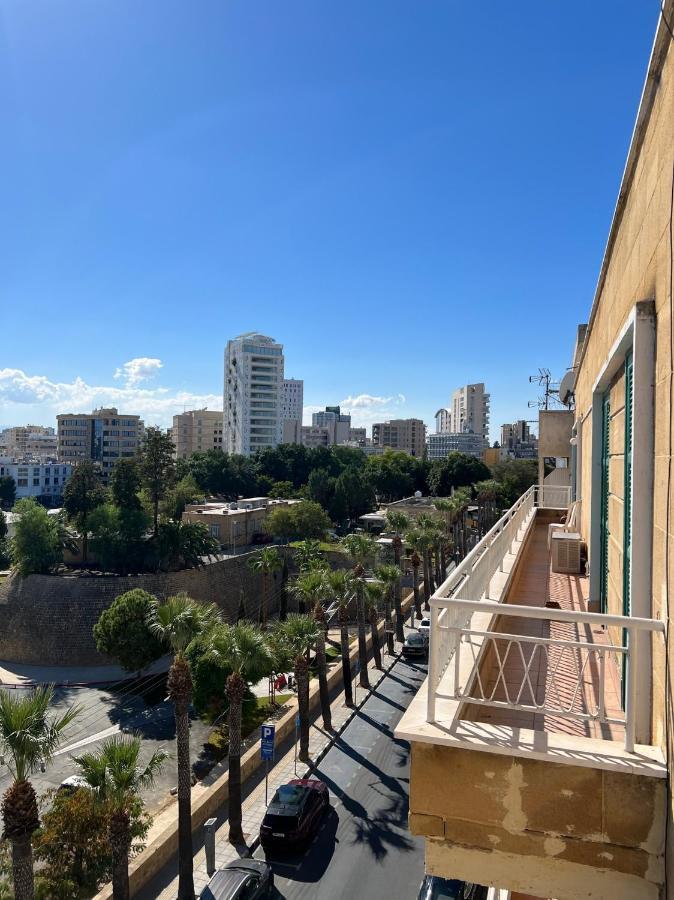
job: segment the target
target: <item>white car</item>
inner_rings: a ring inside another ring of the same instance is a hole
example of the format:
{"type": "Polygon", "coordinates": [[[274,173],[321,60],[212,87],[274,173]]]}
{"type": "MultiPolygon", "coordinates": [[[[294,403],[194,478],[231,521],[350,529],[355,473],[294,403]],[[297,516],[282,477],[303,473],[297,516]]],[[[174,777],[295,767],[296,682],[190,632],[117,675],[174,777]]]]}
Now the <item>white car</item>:
{"type": "Polygon", "coordinates": [[[430,632],[431,622],[430,618],[426,617],[422,618],[418,627],[418,631],[423,634],[429,636],[430,632]]]}

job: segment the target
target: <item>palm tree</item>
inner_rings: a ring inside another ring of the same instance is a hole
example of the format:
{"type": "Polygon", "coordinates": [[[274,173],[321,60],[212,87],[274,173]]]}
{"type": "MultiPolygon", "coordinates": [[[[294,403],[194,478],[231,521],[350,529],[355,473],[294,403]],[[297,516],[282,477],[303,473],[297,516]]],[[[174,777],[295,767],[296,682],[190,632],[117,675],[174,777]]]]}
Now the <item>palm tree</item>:
{"type": "Polygon", "coordinates": [[[359,683],[364,688],[369,689],[368,661],[365,620],[365,580],[366,568],[372,561],[377,553],[374,541],[371,537],[364,535],[352,534],[342,539],[342,546],[354,562],[353,573],[356,579],[355,584],[357,604],[358,643],[359,668],[360,672],[359,683]]]}
{"type": "Polygon", "coordinates": [[[422,560],[419,552],[419,532],[413,528],[405,536],[405,542],[412,548],[411,560],[413,575],[413,584],[414,606],[416,617],[421,618],[422,616],[419,581],[419,570],[422,560]]]}
{"type": "Polygon", "coordinates": [[[326,585],[329,595],[338,603],[339,609],[341,656],[343,683],[346,706],[353,706],[353,692],[352,688],[348,630],[349,614],[349,607],[355,592],[354,576],[351,572],[344,570],[334,570],[326,573],[326,585]]]}
{"type": "Polygon", "coordinates": [[[394,629],[391,614],[391,603],[395,590],[395,586],[400,578],[400,571],[398,567],[392,564],[387,564],[375,568],[375,576],[382,582],[385,591],[384,595],[385,611],[385,627],[387,639],[387,652],[391,655],[395,652],[394,639],[394,629]]]}
{"type": "Polygon", "coordinates": [[[382,670],[383,667],[382,662],[379,629],[379,612],[385,592],[384,587],[380,581],[370,581],[365,586],[365,602],[370,623],[371,639],[376,669],[382,670]]]}
{"type": "Polygon", "coordinates": [[[176,727],[177,770],[178,780],[179,858],[179,881],[178,900],[193,900],[194,894],[193,869],[193,851],[191,817],[191,774],[189,736],[189,711],[193,689],[190,667],[184,652],[192,640],[212,627],[219,619],[219,613],[214,605],[199,604],[183,593],[170,597],[164,604],[153,600],[148,620],[150,631],[171,650],[174,656],[167,680],[168,696],[173,704],[176,727]]]}
{"type": "Polygon", "coordinates": [[[313,617],[300,614],[290,614],[287,620],[277,626],[280,639],[291,659],[297,683],[299,720],[300,724],[300,743],[299,758],[304,762],[309,762],[309,666],[307,657],[311,647],[315,645],[322,631],[313,617]]]}
{"type": "Polygon", "coordinates": [[[299,607],[302,611],[307,605],[312,611],[313,617],[320,629],[316,639],[316,656],[318,671],[319,689],[322,719],[326,730],[332,729],[329,695],[327,681],[327,665],[325,647],[325,615],[322,602],[326,592],[325,570],[315,569],[302,572],[295,580],[291,588],[292,593],[299,599],[299,607]]]}
{"type": "Polygon", "coordinates": [[[168,755],[164,750],[156,750],[144,766],[139,764],[141,741],[139,737],[115,736],[105,741],[99,751],[84,754],[73,758],[80,768],[81,774],[93,790],[95,800],[105,806],[109,814],[108,832],[112,859],[113,900],[129,900],[128,860],[132,842],[131,825],[132,811],[140,792],[152,786],[168,755]]]}
{"type": "Polygon", "coordinates": [[[211,656],[230,672],[227,678],[225,692],[229,702],[228,721],[229,743],[229,794],[228,805],[229,827],[229,842],[241,845],[244,841],[242,827],[241,767],[240,763],[242,732],[242,704],[249,684],[254,683],[272,672],[274,665],[274,657],[270,646],[263,633],[252,623],[240,622],[235,625],[221,624],[211,631],[209,646],[211,656]]]}
{"type": "Polygon", "coordinates": [[[268,608],[270,597],[270,576],[276,571],[280,570],[283,566],[283,562],[278,550],[274,547],[265,547],[252,557],[249,562],[250,568],[254,570],[262,573],[263,583],[262,601],[260,607],[260,616],[259,621],[263,628],[266,628],[268,617],[268,608]]]}
{"type": "Polygon", "coordinates": [[[426,610],[430,609],[430,598],[433,588],[431,577],[430,554],[434,538],[432,532],[426,528],[417,528],[415,532],[416,536],[415,540],[416,544],[416,548],[421,554],[423,562],[424,577],[423,579],[424,607],[426,610]]]}
{"type": "Polygon", "coordinates": [[[295,558],[299,571],[302,572],[317,568],[325,568],[326,562],[321,549],[321,544],[319,540],[315,539],[307,539],[299,542],[294,545],[295,553],[295,558]]]}
{"type": "Polygon", "coordinates": [[[3,837],[11,842],[14,895],[17,900],[31,900],[34,896],[34,879],[31,837],[39,825],[37,798],[29,777],[53,757],[59,746],[63,732],[79,712],[79,707],[72,706],[60,716],[49,716],[48,711],[53,698],[53,687],[43,686],[26,695],[21,695],[16,692],[0,691],[0,746],[8,758],[8,767],[14,780],[2,799],[3,837]]]}

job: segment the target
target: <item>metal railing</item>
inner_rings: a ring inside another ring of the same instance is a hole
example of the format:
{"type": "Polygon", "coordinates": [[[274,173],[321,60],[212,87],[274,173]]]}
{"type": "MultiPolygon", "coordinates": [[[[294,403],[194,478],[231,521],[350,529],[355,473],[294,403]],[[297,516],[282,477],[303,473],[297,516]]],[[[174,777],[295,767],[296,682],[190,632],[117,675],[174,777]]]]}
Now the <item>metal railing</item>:
{"type": "Polygon", "coordinates": [[[570,504],[571,498],[571,485],[557,485],[544,483],[543,485],[536,486],[536,505],[542,508],[567,509],[570,504]]]}
{"type": "Polygon", "coordinates": [[[454,674],[450,693],[435,692],[436,696],[489,707],[538,713],[588,722],[625,725],[625,750],[633,753],[635,741],[636,697],[639,664],[637,635],[642,632],[664,633],[664,623],[659,620],[567,610],[563,610],[451,598],[442,599],[434,597],[436,608],[444,608],[454,622],[470,620],[474,612],[489,612],[498,617],[514,617],[562,623],[619,628],[626,637],[624,644],[596,643],[590,640],[559,639],[515,634],[500,631],[475,629],[465,624],[437,624],[438,630],[446,632],[453,646],[454,674]],[[611,653],[625,659],[625,705],[617,714],[609,714],[606,702],[607,657],[611,653]],[[496,675],[485,678],[479,667],[488,650],[492,651],[496,675]],[[461,684],[460,674],[462,654],[467,652],[472,663],[471,677],[461,684]],[[541,660],[546,667],[546,684],[538,686],[537,669],[541,660]],[[593,696],[589,697],[584,683],[590,679],[593,696]]]}
{"type": "Polygon", "coordinates": [[[503,564],[521,530],[530,525],[538,498],[538,486],[531,486],[497,522],[440,586],[431,598],[431,628],[429,654],[428,694],[427,721],[433,721],[435,716],[435,702],[437,687],[449,663],[454,647],[451,628],[467,626],[470,615],[456,607],[450,607],[440,602],[454,596],[459,592],[463,599],[477,601],[488,597],[490,584],[497,571],[503,571],[503,564]]]}

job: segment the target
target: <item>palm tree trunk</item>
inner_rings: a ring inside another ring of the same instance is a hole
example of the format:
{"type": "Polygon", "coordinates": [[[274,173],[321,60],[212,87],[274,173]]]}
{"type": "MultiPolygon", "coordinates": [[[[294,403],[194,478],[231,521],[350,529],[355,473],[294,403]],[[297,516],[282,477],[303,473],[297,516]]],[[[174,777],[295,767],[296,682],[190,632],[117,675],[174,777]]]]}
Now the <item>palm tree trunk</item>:
{"type": "Polygon", "coordinates": [[[288,593],[287,583],[288,579],[288,572],[287,557],[284,557],[281,579],[281,584],[279,606],[279,618],[281,622],[286,621],[287,617],[288,593]]]}
{"type": "Polygon", "coordinates": [[[402,570],[401,566],[402,556],[402,545],[398,535],[398,540],[394,541],[394,551],[395,563],[400,573],[394,587],[394,602],[396,617],[396,640],[401,643],[404,643],[403,617],[402,614],[402,586],[401,582],[402,570]]]}
{"type": "Polygon", "coordinates": [[[175,707],[178,783],[178,795],[179,865],[179,879],[178,896],[179,900],[194,900],[192,827],[191,818],[191,774],[189,736],[189,708],[187,702],[180,702],[175,707]]]}
{"type": "Polygon", "coordinates": [[[424,549],[423,556],[424,579],[423,583],[424,593],[424,607],[426,611],[430,609],[431,584],[430,579],[430,568],[428,551],[424,549]]]}
{"type": "Polygon", "coordinates": [[[268,609],[268,590],[269,574],[265,570],[263,573],[263,581],[262,600],[260,610],[260,624],[263,629],[265,629],[267,625],[268,609]]]}
{"type": "Polygon", "coordinates": [[[153,497],[153,534],[155,538],[158,536],[158,516],[159,496],[156,492],[153,497]]]}
{"type": "Polygon", "coordinates": [[[378,618],[377,611],[373,606],[370,612],[371,640],[375,665],[378,670],[383,670],[379,632],[378,627],[378,618]]]}
{"type": "Polygon", "coordinates": [[[348,620],[348,610],[340,610],[341,646],[341,657],[345,702],[347,706],[353,706],[353,695],[349,649],[348,620]]]}
{"type": "Polygon", "coordinates": [[[446,545],[443,540],[440,550],[441,577],[441,582],[443,582],[447,576],[447,568],[446,549],[446,545]]]}
{"type": "Polygon", "coordinates": [[[12,869],[14,888],[14,897],[18,900],[34,900],[34,883],[32,847],[30,834],[18,838],[13,838],[11,842],[12,852],[12,869]]]}
{"type": "Polygon", "coordinates": [[[358,644],[359,670],[359,683],[361,687],[369,689],[370,685],[368,673],[368,659],[366,638],[365,615],[363,591],[365,585],[361,582],[358,586],[357,593],[358,644]]]}
{"type": "Polygon", "coordinates": [[[325,647],[325,635],[322,627],[320,627],[316,640],[316,656],[318,671],[319,689],[321,709],[321,713],[324,727],[328,731],[332,730],[331,713],[329,691],[327,681],[327,665],[325,647]]]}
{"type": "Polygon", "coordinates": [[[298,708],[300,724],[300,738],[299,757],[302,762],[309,763],[309,676],[307,660],[303,654],[295,660],[295,676],[297,681],[298,703],[298,708]]]}
{"type": "Polygon", "coordinates": [[[245,692],[245,684],[239,673],[235,672],[228,676],[226,687],[226,694],[229,701],[228,726],[229,734],[229,766],[228,770],[229,782],[228,814],[229,828],[229,842],[235,844],[244,844],[242,825],[241,766],[240,762],[241,746],[241,718],[243,697],[245,692]]]}
{"type": "Polygon", "coordinates": [[[390,590],[387,586],[386,590],[384,603],[385,607],[385,629],[387,645],[387,653],[390,655],[394,655],[395,651],[394,640],[394,632],[391,611],[391,605],[390,590]]]}
{"type": "Polygon", "coordinates": [[[421,602],[419,586],[419,565],[415,564],[413,567],[413,581],[414,603],[415,611],[417,618],[421,619],[422,617],[421,602]]]}
{"type": "MultiPolygon", "coordinates": [[[[130,846],[129,817],[125,811],[119,811],[112,814],[110,825],[110,840],[112,860],[112,870],[113,900],[129,900],[130,895],[128,871],[128,862],[130,846]]],[[[184,896],[179,893],[179,897],[184,896]]]]}

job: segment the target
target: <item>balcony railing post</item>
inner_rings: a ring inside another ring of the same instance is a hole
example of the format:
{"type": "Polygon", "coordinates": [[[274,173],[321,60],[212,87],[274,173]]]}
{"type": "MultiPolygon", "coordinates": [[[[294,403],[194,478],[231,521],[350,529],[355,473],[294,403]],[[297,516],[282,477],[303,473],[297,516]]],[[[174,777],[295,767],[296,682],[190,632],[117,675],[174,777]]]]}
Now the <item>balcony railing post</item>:
{"type": "Polygon", "coordinates": [[[636,675],[638,663],[637,656],[637,645],[636,634],[632,628],[627,627],[627,663],[625,715],[625,748],[627,752],[634,753],[636,716],[636,695],[637,679],[636,675]]]}
{"type": "Polygon", "coordinates": [[[438,652],[440,642],[439,637],[438,624],[439,608],[431,601],[431,620],[429,654],[428,689],[427,702],[427,721],[431,722],[435,721],[435,706],[439,667],[438,652]]]}
{"type": "Polygon", "coordinates": [[[455,640],[454,655],[454,697],[458,699],[460,692],[460,658],[461,632],[457,628],[454,635],[455,640]]]}
{"type": "Polygon", "coordinates": [[[603,723],[605,722],[606,715],[605,690],[606,652],[599,646],[600,677],[599,690],[599,721],[603,723]]]}

